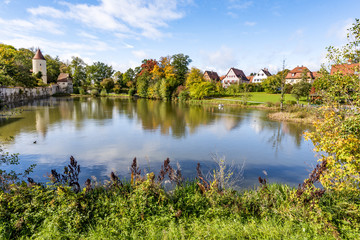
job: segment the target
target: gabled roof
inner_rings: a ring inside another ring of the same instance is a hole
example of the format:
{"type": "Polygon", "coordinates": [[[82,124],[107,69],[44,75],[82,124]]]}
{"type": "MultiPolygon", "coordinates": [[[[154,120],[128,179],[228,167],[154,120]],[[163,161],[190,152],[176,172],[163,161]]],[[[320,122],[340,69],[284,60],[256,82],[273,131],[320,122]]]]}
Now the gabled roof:
{"type": "Polygon", "coordinates": [[[34,57],[33,58],[33,59],[37,59],[46,60],[42,54],[40,50],[41,49],[38,49],[34,57]]]}
{"type": "Polygon", "coordinates": [[[353,63],[351,64],[344,64],[332,65],[331,69],[331,73],[330,74],[332,75],[338,72],[344,74],[344,75],[359,74],[360,70],[360,63],[353,63]]]}
{"type": "Polygon", "coordinates": [[[73,79],[71,78],[69,73],[60,73],[60,75],[58,77],[57,81],[60,82],[68,82],[66,81],[73,79]]]}
{"type": "Polygon", "coordinates": [[[249,81],[243,71],[235,68],[230,68],[227,74],[226,73],[226,77],[232,69],[233,71],[238,78],[246,81],[249,81]]]}
{"type": "Polygon", "coordinates": [[[272,76],[272,74],[268,71],[269,70],[265,68],[261,70],[268,76],[272,76]]]}
{"type": "Polygon", "coordinates": [[[210,79],[215,80],[219,80],[220,79],[217,73],[218,72],[210,71],[206,71],[205,70],[204,75],[207,74],[208,75],[210,79]]]}
{"type": "Polygon", "coordinates": [[[301,79],[302,77],[302,75],[304,71],[308,71],[307,74],[308,77],[312,79],[314,79],[314,76],[313,76],[311,71],[306,67],[300,66],[302,67],[297,67],[290,71],[288,73],[286,77],[286,79],[301,79]]]}
{"type": "Polygon", "coordinates": [[[249,83],[252,83],[254,76],[247,76],[247,78],[249,81],[249,83]]]}

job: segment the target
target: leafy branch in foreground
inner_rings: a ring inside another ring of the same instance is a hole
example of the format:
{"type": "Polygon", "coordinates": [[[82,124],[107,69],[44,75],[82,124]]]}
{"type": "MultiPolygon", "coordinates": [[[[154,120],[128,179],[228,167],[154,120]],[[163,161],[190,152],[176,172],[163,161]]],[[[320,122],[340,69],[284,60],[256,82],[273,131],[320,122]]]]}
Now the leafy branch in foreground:
{"type": "Polygon", "coordinates": [[[323,101],[323,106],[320,110],[320,119],[314,124],[315,128],[314,131],[306,133],[305,137],[313,142],[315,147],[315,151],[321,153],[320,163],[326,163],[326,169],[320,177],[320,182],[325,189],[340,191],[344,190],[352,192],[359,193],[360,189],[360,106],[360,81],[359,76],[360,64],[359,46],[360,40],[360,21],[356,19],[348,34],[349,43],[341,49],[329,48],[329,60],[335,65],[331,66],[338,71],[334,71],[330,74],[324,71],[321,77],[317,80],[315,85],[323,101]]]}

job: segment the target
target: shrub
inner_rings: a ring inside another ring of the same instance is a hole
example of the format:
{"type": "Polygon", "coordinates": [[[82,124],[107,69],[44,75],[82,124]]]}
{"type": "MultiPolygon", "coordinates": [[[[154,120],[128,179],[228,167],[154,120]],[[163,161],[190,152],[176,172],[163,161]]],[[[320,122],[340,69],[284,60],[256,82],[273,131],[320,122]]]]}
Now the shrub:
{"type": "Polygon", "coordinates": [[[92,89],[91,91],[91,95],[94,96],[98,96],[98,90],[96,89],[92,89]]]}
{"type": "Polygon", "coordinates": [[[265,105],[267,107],[273,107],[275,104],[272,102],[266,102],[265,105]]]}
{"type": "Polygon", "coordinates": [[[129,96],[134,96],[136,92],[135,88],[130,88],[128,92],[129,96]]]}
{"type": "Polygon", "coordinates": [[[296,101],[292,100],[287,100],[285,103],[289,105],[295,105],[298,103],[296,101]]]}
{"type": "Polygon", "coordinates": [[[74,87],[73,90],[74,95],[75,94],[79,94],[79,88],[78,87],[74,87]]]}
{"type": "Polygon", "coordinates": [[[87,94],[86,93],[84,89],[80,87],[79,90],[79,94],[83,95],[87,94]]]}
{"type": "Polygon", "coordinates": [[[100,96],[104,96],[102,97],[107,96],[107,92],[105,88],[101,90],[100,96]]]}

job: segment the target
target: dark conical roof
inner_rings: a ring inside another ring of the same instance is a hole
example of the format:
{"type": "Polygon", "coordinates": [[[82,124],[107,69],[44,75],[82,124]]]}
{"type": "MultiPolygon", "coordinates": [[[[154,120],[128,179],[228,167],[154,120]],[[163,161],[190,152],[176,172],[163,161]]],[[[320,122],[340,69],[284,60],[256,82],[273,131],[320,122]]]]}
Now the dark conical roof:
{"type": "Polygon", "coordinates": [[[32,58],[35,59],[40,59],[45,60],[45,59],[40,50],[41,49],[38,49],[34,57],[32,58]]]}

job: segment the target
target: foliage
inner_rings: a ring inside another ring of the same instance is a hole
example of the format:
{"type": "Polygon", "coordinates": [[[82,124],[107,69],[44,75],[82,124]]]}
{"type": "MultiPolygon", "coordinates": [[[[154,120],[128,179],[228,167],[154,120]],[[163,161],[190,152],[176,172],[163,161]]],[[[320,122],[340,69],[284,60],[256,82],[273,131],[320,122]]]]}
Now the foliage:
{"type": "Polygon", "coordinates": [[[298,104],[301,97],[308,97],[311,88],[311,84],[307,82],[307,79],[303,79],[299,82],[294,84],[292,88],[291,93],[296,99],[297,101],[298,104]]]}
{"type": "Polygon", "coordinates": [[[148,90],[150,82],[150,74],[148,71],[144,71],[140,73],[142,74],[138,76],[136,83],[137,92],[140,97],[146,98],[148,95],[148,90]]]}
{"type": "Polygon", "coordinates": [[[105,78],[105,80],[104,78],[100,84],[104,90],[105,88],[107,92],[109,92],[113,89],[115,84],[114,83],[113,79],[111,78],[105,78]]]}
{"type": "Polygon", "coordinates": [[[32,68],[31,61],[32,57],[30,58],[30,50],[21,49],[17,50],[13,46],[2,44],[0,44],[0,86],[16,86],[31,87],[35,87],[37,83],[36,78],[31,75],[30,69],[32,68]]]}
{"type": "Polygon", "coordinates": [[[135,88],[130,88],[128,92],[129,96],[134,96],[136,92],[135,88]]]}
{"type": "Polygon", "coordinates": [[[285,70],[280,71],[275,75],[273,75],[263,80],[263,82],[261,83],[266,93],[279,93],[281,90],[282,84],[281,86],[282,79],[286,76],[289,71],[288,69],[283,69],[285,70]]]}
{"type": "Polygon", "coordinates": [[[173,67],[176,78],[176,83],[174,87],[175,90],[177,86],[182,85],[184,84],[186,79],[186,75],[188,71],[188,66],[192,61],[188,55],[180,54],[176,54],[171,57],[171,64],[173,67]]]}
{"type": "Polygon", "coordinates": [[[1,195],[1,191],[6,191],[10,189],[11,184],[20,184],[22,180],[28,176],[33,170],[37,164],[33,164],[27,168],[24,172],[25,173],[19,173],[14,170],[9,171],[2,168],[6,165],[19,165],[20,163],[19,159],[18,154],[10,154],[9,152],[5,152],[5,151],[1,145],[0,146],[0,193],[1,195]]]}
{"type": "Polygon", "coordinates": [[[86,66],[85,70],[86,68],[87,81],[90,83],[94,84],[95,86],[99,86],[101,81],[104,79],[109,78],[111,78],[114,72],[114,71],[112,68],[112,66],[108,66],[107,64],[97,61],[99,62],[94,62],[93,65],[87,66],[86,66]]]}
{"type": "Polygon", "coordinates": [[[355,22],[351,25],[353,26],[348,30],[347,36],[348,42],[344,47],[338,48],[331,46],[327,48],[328,52],[327,58],[334,64],[349,63],[347,62],[355,63],[359,63],[360,61],[360,20],[355,18],[355,22]]]}
{"type": "Polygon", "coordinates": [[[73,81],[73,85],[76,86],[87,86],[91,83],[90,82],[86,82],[87,77],[86,74],[86,63],[79,57],[74,57],[73,55],[72,60],[70,66],[70,70],[73,81]]]}
{"type": "MultiPolygon", "coordinates": [[[[208,238],[223,239],[315,239],[319,238],[332,239],[342,238],[347,239],[356,239],[360,237],[360,205],[358,196],[342,193],[323,193],[320,197],[309,195],[299,189],[294,189],[285,185],[267,184],[266,179],[259,178],[260,186],[239,193],[219,183],[227,181],[226,166],[220,161],[220,167],[209,181],[204,178],[199,167],[198,181],[184,182],[181,176],[181,171],[172,167],[169,159],[165,160],[157,178],[153,172],[142,176],[135,158],[130,168],[131,174],[130,181],[122,180],[114,173],[110,173],[110,181],[102,184],[87,179],[82,189],[71,187],[77,185],[80,168],[73,158],[62,174],[52,171],[52,181],[46,185],[34,183],[13,185],[10,192],[0,192],[0,237],[6,239],[26,238],[97,239],[144,239],[187,239],[191,238],[204,239],[208,238]],[[171,191],[166,191],[163,186],[167,180],[173,184],[171,191]]],[[[313,182],[305,182],[301,187],[308,188],[313,182]]]]}
{"type": "MultiPolygon", "coordinates": [[[[317,89],[319,94],[323,100],[323,106],[321,109],[321,119],[315,123],[315,130],[306,134],[307,139],[311,140],[315,146],[315,150],[321,154],[319,161],[327,163],[327,168],[320,180],[325,189],[340,191],[359,193],[360,189],[360,136],[358,130],[360,127],[360,117],[358,110],[360,106],[359,95],[360,91],[359,78],[357,75],[353,74],[344,75],[338,72],[332,75],[327,74],[324,70],[315,87],[321,86],[321,89],[317,89]]],[[[358,56],[358,53],[355,47],[358,43],[360,39],[358,32],[360,23],[357,19],[349,31],[356,38],[343,47],[341,52],[336,55],[336,60],[331,48],[329,51],[331,61],[338,62],[358,56]]]]}
{"type": "Polygon", "coordinates": [[[98,96],[99,93],[97,89],[92,89],[91,91],[91,95],[94,96],[98,96]]]}
{"type": "Polygon", "coordinates": [[[105,97],[103,96],[107,96],[107,90],[104,88],[103,88],[100,93],[100,96],[105,97]]]}
{"type": "Polygon", "coordinates": [[[60,73],[60,70],[61,62],[58,56],[54,58],[53,58],[49,55],[45,55],[46,62],[47,82],[50,83],[56,83],[57,81],[57,79],[60,73]]]}
{"type": "Polygon", "coordinates": [[[193,99],[203,99],[203,98],[208,96],[214,91],[215,87],[213,83],[205,81],[203,78],[203,74],[200,69],[195,68],[193,67],[188,74],[186,80],[186,87],[189,92],[190,97],[193,99]]]}

